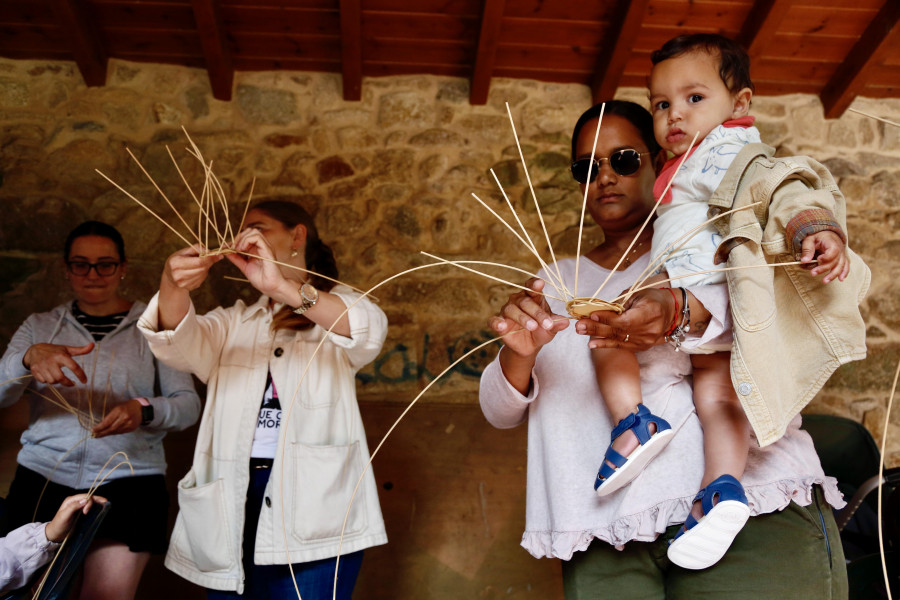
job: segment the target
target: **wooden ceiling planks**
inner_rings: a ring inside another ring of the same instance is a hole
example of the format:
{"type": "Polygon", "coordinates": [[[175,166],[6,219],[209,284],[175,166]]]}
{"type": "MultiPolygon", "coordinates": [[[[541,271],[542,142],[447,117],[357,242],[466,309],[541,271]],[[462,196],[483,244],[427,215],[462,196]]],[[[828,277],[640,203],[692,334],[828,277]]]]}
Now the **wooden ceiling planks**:
{"type": "Polygon", "coordinates": [[[478,34],[479,20],[477,16],[452,16],[439,13],[393,13],[364,10],[363,15],[364,36],[391,39],[415,39],[425,42],[432,40],[469,40],[474,44],[478,34]]]}
{"type": "MultiPolygon", "coordinates": [[[[219,0],[219,4],[225,8],[229,7],[241,10],[253,11],[259,8],[292,9],[301,8],[306,10],[339,11],[339,0],[219,0]]],[[[184,2],[184,0],[160,0],[171,2],[184,2]]]]}
{"type": "Polygon", "coordinates": [[[653,47],[658,47],[663,43],[676,35],[687,32],[719,32],[734,37],[740,32],[746,19],[753,8],[753,2],[749,0],[734,0],[730,1],[714,0],[695,0],[688,2],[680,0],[651,0],[642,24],[643,33],[655,33],[655,39],[661,40],[653,47]]]}
{"type": "Polygon", "coordinates": [[[365,9],[373,12],[423,14],[442,14],[450,16],[461,16],[472,17],[477,16],[482,12],[483,0],[421,0],[414,2],[407,0],[366,0],[365,9]]]}
{"type": "MultiPolygon", "coordinates": [[[[832,7],[792,6],[782,24],[780,33],[789,34],[808,35],[812,37],[826,36],[858,38],[877,15],[879,9],[862,8],[843,6],[832,7]]],[[[890,0],[884,5],[887,6],[895,2],[890,0]]]]}
{"type": "Polygon", "coordinates": [[[896,25],[899,0],[767,0],[603,0],[583,3],[569,0],[250,0],[0,0],[0,57],[75,61],[87,85],[105,84],[107,57],[204,67],[216,98],[230,99],[234,71],[290,69],[341,73],[347,100],[361,98],[362,77],[422,73],[470,78],[470,102],[486,103],[493,77],[522,77],[590,85],[594,98],[610,97],[618,86],[644,86],[650,66],[649,53],[673,36],[688,32],[719,32],[743,41],[752,56],[757,93],[770,94],[799,92],[819,94],[830,116],[838,116],[856,95],[879,97],[895,95],[900,87],[900,47],[896,25]]]}
{"type": "Polygon", "coordinates": [[[236,33],[231,35],[233,43],[236,49],[236,63],[245,60],[255,60],[263,64],[267,61],[272,64],[278,61],[288,60],[297,61],[305,60],[341,62],[341,48],[342,40],[341,36],[278,36],[269,34],[247,33],[236,33]]]}
{"type": "Polygon", "coordinates": [[[363,12],[363,74],[374,76],[426,73],[472,78],[481,23],[480,2],[461,1],[441,2],[425,0],[411,7],[400,2],[379,0],[367,3],[363,12]]]}
{"type": "Polygon", "coordinates": [[[150,2],[136,7],[135,2],[118,0],[91,0],[87,3],[91,17],[101,29],[113,28],[154,30],[163,32],[168,31],[177,31],[194,32],[196,28],[193,11],[190,1],[177,4],[173,3],[150,2]]]}
{"type": "Polygon", "coordinates": [[[620,12],[620,3],[615,1],[611,2],[547,2],[543,0],[517,0],[509,5],[506,13],[508,17],[528,19],[537,19],[549,21],[579,21],[591,23],[611,22],[620,12]]]}
{"type": "Polygon", "coordinates": [[[159,62],[183,65],[195,63],[203,64],[204,60],[202,46],[198,34],[190,32],[170,32],[165,35],[166,44],[159,44],[160,33],[156,31],[125,29],[116,28],[105,30],[103,37],[109,56],[142,62],[159,62]]]}
{"type": "MultiPolygon", "coordinates": [[[[82,2],[96,27],[102,34],[101,39],[108,56],[139,62],[157,62],[195,67],[207,67],[203,44],[190,0],[173,1],[159,0],[140,5],[130,0],[88,0],[82,2]]],[[[215,73],[208,69],[212,86],[215,73]]]]}
{"type": "Polygon", "coordinates": [[[276,35],[316,35],[337,36],[341,34],[341,11],[337,7],[326,9],[304,6],[279,7],[275,6],[259,6],[251,9],[224,4],[221,9],[226,28],[230,32],[245,32],[276,35]]]}

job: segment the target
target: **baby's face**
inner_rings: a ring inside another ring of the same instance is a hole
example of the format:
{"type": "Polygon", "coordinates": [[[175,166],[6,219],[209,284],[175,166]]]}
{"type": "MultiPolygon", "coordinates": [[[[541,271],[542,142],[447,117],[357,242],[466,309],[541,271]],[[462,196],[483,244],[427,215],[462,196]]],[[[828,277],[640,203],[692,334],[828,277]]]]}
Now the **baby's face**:
{"type": "Polygon", "coordinates": [[[687,151],[696,133],[700,132],[695,146],[717,126],[730,119],[746,115],[748,108],[736,100],[736,95],[729,91],[719,74],[719,57],[702,51],[692,51],[677,57],[664,60],[653,67],[650,79],[650,101],[656,139],[663,148],[679,156],[687,151]]]}

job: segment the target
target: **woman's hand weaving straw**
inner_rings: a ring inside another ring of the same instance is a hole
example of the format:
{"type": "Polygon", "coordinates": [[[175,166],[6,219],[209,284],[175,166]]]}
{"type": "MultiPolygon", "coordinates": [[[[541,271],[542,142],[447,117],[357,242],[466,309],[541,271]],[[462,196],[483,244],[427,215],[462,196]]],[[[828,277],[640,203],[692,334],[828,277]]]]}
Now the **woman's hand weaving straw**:
{"type": "Polygon", "coordinates": [[[190,291],[198,288],[205,280],[212,265],[221,260],[222,254],[208,254],[203,246],[197,244],[180,250],[172,254],[167,261],[164,270],[164,278],[174,287],[190,291]]]}
{"type": "Polygon", "coordinates": [[[256,289],[271,297],[279,288],[285,278],[280,268],[276,262],[277,258],[269,242],[261,232],[252,228],[247,228],[240,232],[235,241],[235,248],[237,252],[226,255],[229,261],[236,265],[256,289]]]}
{"type": "Polygon", "coordinates": [[[625,311],[621,315],[611,311],[596,311],[588,318],[577,320],[576,325],[576,333],[590,336],[589,348],[623,348],[634,352],[646,350],[655,345],[660,344],[675,309],[671,295],[666,290],[648,289],[636,293],[625,303],[625,311]]]}
{"type": "Polygon", "coordinates": [[[568,319],[552,313],[545,299],[541,293],[545,284],[543,280],[533,277],[525,285],[534,291],[523,291],[512,294],[498,315],[491,317],[488,322],[489,327],[502,336],[521,328],[522,331],[504,336],[504,344],[513,352],[521,356],[535,356],[541,347],[552,340],[555,334],[568,326],[568,319]]]}

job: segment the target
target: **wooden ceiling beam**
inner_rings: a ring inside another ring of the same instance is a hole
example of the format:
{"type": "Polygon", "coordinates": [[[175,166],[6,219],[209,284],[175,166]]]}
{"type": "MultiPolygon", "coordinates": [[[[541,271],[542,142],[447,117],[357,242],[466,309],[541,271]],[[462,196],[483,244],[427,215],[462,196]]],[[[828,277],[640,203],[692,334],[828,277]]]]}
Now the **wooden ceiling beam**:
{"type": "Polygon", "coordinates": [[[478,45],[470,89],[470,105],[486,105],[492,74],[494,70],[502,20],[505,8],[506,0],[485,0],[482,14],[478,45]]]}
{"type": "Polygon", "coordinates": [[[108,56],[101,42],[102,38],[101,33],[87,12],[84,3],[77,0],[51,0],[50,5],[52,13],[56,15],[57,22],[63,34],[67,37],[76,63],[87,86],[103,86],[106,82],[108,56]]]}
{"type": "Polygon", "coordinates": [[[234,71],[232,55],[224,27],[221,13],[215,0],[191,0],[192,8],[201,43],[208,75],[213,95],[218,100],[229,101],[232,95],[234,71]]]}
{"type": "Polygon", "coordinates": [[[790,9],[793,0],[757,0],[747,17],[737,40],[747,51],[752,60],[760,56],[764,50],[770,46],[780,25],[790,9]]]}
{"type": "Polygon", "coordinates": [[[890,44],[900,33],[900,3],[895,0],[888,0],[874,18],[820,94],[826,118],[836,118],[840,116],[865,87],[868,75],[884,58],[884,52],[890,44]]]}
{"type": "Polygon", "coordinates": [[[615,22],[611,23],[610,30],[613,34],[609,39],[597,63],[591,85],[593,102],[597,103],[613,98],[633,49],[634,44],[640,31],[643,19],[649,0],[626,0],[622,2],[620,13],[615,22]]]}
{"type": "Polygon", "coordinates": [[[361,23],[362,17],[361,0],[340,0],[341,46],[342,75],[343,89],[343,99],[349,101],[361,101],[362,67],[362,27],[361,23]]]}

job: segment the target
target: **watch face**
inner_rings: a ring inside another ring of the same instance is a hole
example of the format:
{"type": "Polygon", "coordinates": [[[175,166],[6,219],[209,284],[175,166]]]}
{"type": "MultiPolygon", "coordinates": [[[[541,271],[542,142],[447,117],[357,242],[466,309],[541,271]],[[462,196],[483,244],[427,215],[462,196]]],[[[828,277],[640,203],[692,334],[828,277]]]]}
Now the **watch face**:
{"type": "Polygon", "coordinates": [[[308,283],[304,283],[300,289],[300,294],[303,300],[311,304],[311,305],[316,303],[318,299],[318,291],[315,287],[308,283]]]}

